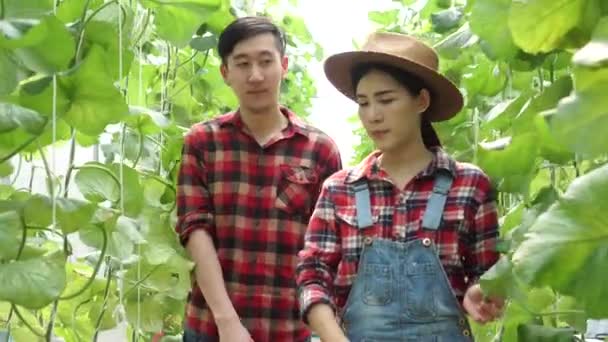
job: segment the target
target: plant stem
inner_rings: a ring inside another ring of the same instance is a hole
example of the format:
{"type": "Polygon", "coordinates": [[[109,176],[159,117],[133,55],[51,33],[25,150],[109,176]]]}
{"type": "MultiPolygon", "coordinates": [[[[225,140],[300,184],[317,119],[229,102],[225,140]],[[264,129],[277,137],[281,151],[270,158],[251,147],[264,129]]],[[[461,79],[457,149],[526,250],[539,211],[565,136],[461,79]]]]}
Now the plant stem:
{"type": "Polygon", "coordinates": [[[54,325],[57,313],[59,299],[57,299],[53,302],[53,306],[51,311],[50,320],[47,328],[46,335],[46,341],[48,342],[52,342],[54,325]]]}
{"type": "Polygon", "coordinates": [[[162,264],[158,264],[160,265],[157,265],[149,271],[149,273],[145,275],[142,279],[139,280],[124,293],[124,296],[127,296],[134,290],[151,276],[162,264]]]}
{"type": "Polygon", "coordinates": [[[149,172],[143,171],[142,173],[147,176],[163,184],[168,187],[173,191],[175,192],[176,190],[175,186],[172,184],[168,182],[159,176],[155,174],[149,172]]]}
{"type": "Polygon", "coordinates": [[[45,338],[45,335],[34,328],[30,323],[26,321],[17,308],[16,304],[11,304],[11,307],[13,311],[22,323],[35,335],[42,338],[45,338]]]}
{"type": "Polygon", "coordinates": [[[101,253],[98,261],[94,268],[93,273],[81,289],[71,294],[63,296],[58,299],[62,300],[68,300],[77,297],[90,287],[94,281],[100,269],[106,253],[107,249],[108,236],[105,230],[102,226],[98,225],[93,225],[96,227],[102,232],[103,239],[101,253]]]}
{"type": "MultiPolygon", "coordinates": [[[[37,135],[32,137],[20,145],[14,150],[9,153],[9,154],[5,156],[0,159],[0,164],[5,162],[6,161],[11,159],[11,158],[19,153],[39,137],[39,135],[37,135]]],[[[46,122],[45,125],[46,127],[46,122]]]]}
{"type": "Polygon", "coordinates": [[[73,166],[75,157],[76,141],[76,132],[74,128],[72,128],[72,133],[69,159],[67,172],[65,177],[64,188],[64,192],[63,197],[66,198],[68,197],[69,186],[71,178],[71,174],[73,170],[73,166]]]}
{"type": "Polygon", "coordinates": [[[111,265],[108,260],[108,264],[107,279],[106,284],[104,292],[104,301],[95,325],[95,331],[93,339],[94,342],[97,342],[99,331],[103,317],[107,308],[108,297],[109,295],[112,276],[112,265],[111,265]]]}
{"type": "Polygon", "coordinates": [[[137,46],[137,45],[143,36],[146,30],[149,23],[150,16],[151,10],[149,9],[147,9],[145,17],[145,19],[142,30],[132,44],[132,46],[137,46]]]}
{"type": "Polygon", "coordinates": [[[540,93],[544,91],[544,78],[543,74],[542,67],[539,67],[537,70],[537,72],[539,80],[540,93]]]}
{"type": "Polygon", "coordinates": [[[133,164],[132,168],[135,169],[139,161],[143,154],[144,146],[144,134],[140,131],[138,131],[138,140],[139,146],[138,153],[133,163],[133,164]]]}
{"type": "Polygon", "coordinates": [[[23,158],[20,154],[19,157],[16,172],[15,170],[15,174],[13,178],[10,182],[10,185],[13,186],[16,182],[21,171],[22,164],[23,160],[23,158]]]}
{"type": "Polygon", "coordinates": [[[43,162],[44,168],[50,183],[50,189],[49,194],[50,194],[52,198],[54,198],[56,193],[55,190],[53,175],[52,176],[51,170],[45,155],[43,149],[39,144],[38,148],[41,158],[43,162]]]}

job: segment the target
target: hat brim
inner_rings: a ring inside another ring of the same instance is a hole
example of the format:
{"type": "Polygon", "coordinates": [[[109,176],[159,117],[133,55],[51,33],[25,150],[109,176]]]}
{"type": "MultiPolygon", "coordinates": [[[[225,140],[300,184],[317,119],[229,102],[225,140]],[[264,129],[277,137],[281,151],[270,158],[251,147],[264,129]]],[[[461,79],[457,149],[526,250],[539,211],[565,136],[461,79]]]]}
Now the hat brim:
{"type": "Polygon", "coordinates": [[[426,119],[433,122],[445,121],[456,115],[462,108],[464,103],[462,95],[456,86],[449,80],[437,72],[422,65],[394,55],[370,51],[353,51],[333,55],[326,59],[324,66],[326,76],[331,83],[342,93],[353,100],[356,100],[355,91],[353,87],[351,74],[354,66],[364,63],[375,63],[384,64],[396,67],[412,74],[416,76],[424,82],[425,86],[431,93],[431,103],[425,114],[426,119]]]}

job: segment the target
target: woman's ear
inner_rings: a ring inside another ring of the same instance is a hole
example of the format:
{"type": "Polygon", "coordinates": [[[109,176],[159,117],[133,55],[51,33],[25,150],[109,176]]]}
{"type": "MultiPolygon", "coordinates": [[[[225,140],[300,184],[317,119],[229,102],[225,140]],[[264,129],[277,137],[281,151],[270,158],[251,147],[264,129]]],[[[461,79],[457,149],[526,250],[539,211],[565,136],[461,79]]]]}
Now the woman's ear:
{"type": "Polygon", "coordinates": [[[423,113],[429,108],[431,101],[431,96],[429,91],[425,88],[422,88],[417,98],[417,102],[418,112],[422,114],[423,113]]]}

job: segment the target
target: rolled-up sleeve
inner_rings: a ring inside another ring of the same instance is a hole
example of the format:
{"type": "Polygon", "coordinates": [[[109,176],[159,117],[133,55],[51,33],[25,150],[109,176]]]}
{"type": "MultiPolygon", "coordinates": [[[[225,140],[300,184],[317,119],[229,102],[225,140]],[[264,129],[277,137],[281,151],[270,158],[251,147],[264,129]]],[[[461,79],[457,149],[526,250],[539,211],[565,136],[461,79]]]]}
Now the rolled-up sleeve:
{"type": "Polygon", "coordinates": [[[480,177],[477,188],[477,194],[478,206],[473,219],[473,223],[469,228],[469,234],[468,252],[465,258],[465,273],[467,277],[469,286],[477,282],[480,276],[496,263],[499,257],[496,247],[498,240],[499,233],[498,216],[495,192],[489,179],[485,177],[480,177]]]}
{"type": "Polygon", "coordinates": [[[201,143],[197,141],[197,132],[192,132],[186,135],[182,151],[182,160],[178,175],[177,192],[176,196],[177,206],[177,222],[175,230],[182,245],[186,245],[192,232],[199,229],[203,229],[209,233],[211,237],[215,240],[214,218],[208,189],[206,181],[206,172],[205,165],[201,157],[202,153],[198,147],[201,143]]]}
{"type": "Polygon", "coordinates": [[[296,278],[300,308],[303,320],[307,323],[307,316],[310,308],[316,304],[324,303],[329,305],[335,309],[335,305],[332,297],[334,280],[337,266],[341,258],[341,246],[339,237],[336,230],[334,208],[330,189],[326,182],[323,186],[305,236],[305,244],[303,249],[298,255],[298,265],[296,271],[296,278]]]}

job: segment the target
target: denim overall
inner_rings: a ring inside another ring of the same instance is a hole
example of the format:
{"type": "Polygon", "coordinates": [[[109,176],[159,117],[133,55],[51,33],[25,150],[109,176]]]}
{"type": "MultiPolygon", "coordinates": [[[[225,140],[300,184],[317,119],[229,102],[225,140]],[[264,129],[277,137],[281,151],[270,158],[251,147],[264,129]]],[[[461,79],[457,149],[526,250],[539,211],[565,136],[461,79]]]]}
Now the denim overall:
{"type": "MultiPolygon", "coordinates": [[[[432,241],[428,238],[402,242],[367,237],[359,262],[358,274],[352,287],[343,312],[343,321],[347,336],[351,342],[403,342],[407,341],[424,342],[457,342],[472,341],[469,325],[453,293],[432,241]]],[[[432,194],[428,201],[422,224],[424,229],[437,230],[441,222],[448,192],[452,184],[451,175],[439,171],[436,177],[432,194]]],[[[358,229],[364,229],[373,225],[368,183],[364,180],[355,184],[358,229]]]]}

